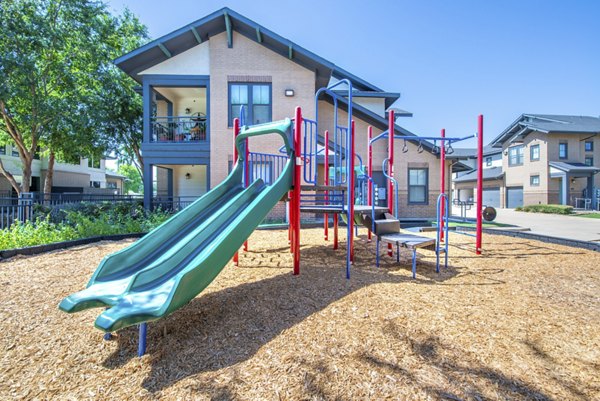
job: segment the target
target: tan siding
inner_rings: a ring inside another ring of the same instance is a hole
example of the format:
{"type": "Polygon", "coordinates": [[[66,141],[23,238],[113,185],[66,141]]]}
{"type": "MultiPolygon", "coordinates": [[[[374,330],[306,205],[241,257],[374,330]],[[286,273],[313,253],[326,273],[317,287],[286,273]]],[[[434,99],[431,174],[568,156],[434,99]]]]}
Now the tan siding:
{"type": "MultiPolygon", "coordinates": [[[[272,113],[273,121],[293,116],[296,105],[302,106],[306,118],[314,118],[315,73],[310,71],[241,35],[234,31],[233,48],[228,48],[226,32],[210,38],[210,103],[211,117],[210,121],[211,135],[211,185],[215,186],[226,177],[228,168],[227,161],[232,154],[233,139],[232,130],[228,126],[228,75],[270,76],[272,81],[272,113]],[[284,97],[284,89],[294,89],[295,97],[284,97]]],[[[282,143],[280,139],[272,137],[250,138],[250,150],[259,149],[263,152],[276,153],[282,143]]]]}

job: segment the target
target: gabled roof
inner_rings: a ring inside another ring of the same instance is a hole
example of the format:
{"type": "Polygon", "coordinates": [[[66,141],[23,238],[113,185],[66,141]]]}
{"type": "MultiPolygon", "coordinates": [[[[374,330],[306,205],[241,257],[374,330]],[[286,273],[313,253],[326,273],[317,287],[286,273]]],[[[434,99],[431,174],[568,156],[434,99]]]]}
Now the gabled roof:
{"type": "MultiPolygon", "coordinates": [[[[193,47],[215,35],[226,32],[230,33],[234,31],[254,41],[316,73],[316,88],[327,86],[331,76],[341,79],[349,79],[357,90],[366,91],[383,92],[380,88],[352,74],[310,51],[262,26],[225,6],[219,10],[155,40],[129,53],[118,58],[114,61],[116,65],[139,82],[141,82],[139,72],[147,69],[193,47]]],[[[228,39],[233,46],[233,34],[228,39]]]]}
{"type": "Polygon", "coordinates": [[[523,139],[525,136],[534,131],[545,133],[550,133],[587,134],[600,134],[600,117],[584,116],[556,115],[534,114],[523,114],[518,118],[506,129],[491,142],[492,147],[501,147],[507,141],[511,142],[516,140],[523,139]]]}
{"type": "MultiPolygon", "coordinates": [[[[504,174],[501,167],[493,167],[482,170],[483,176],[483,180],[493,180],[502,178],[504,174]]],[[[453,180],[455,183],[475,181],[477,180],[477,169],[458,177],[453,180]]]]}

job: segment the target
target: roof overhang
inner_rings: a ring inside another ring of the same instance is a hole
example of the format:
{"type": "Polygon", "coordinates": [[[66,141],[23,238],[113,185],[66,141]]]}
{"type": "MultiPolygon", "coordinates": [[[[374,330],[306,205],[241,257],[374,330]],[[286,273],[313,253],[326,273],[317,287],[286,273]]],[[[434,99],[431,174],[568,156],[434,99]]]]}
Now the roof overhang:
{"type": "Polygon", "coordinates": [[[238,33],[260,44],[302,66],[316,73],[316,89],[327,86],[332,75],[341,79],[349,79],[355,88],[362,91],[384,92],[381,89],[337,66],[333,63],[319,56],[230,9],[225,7],[170,33],[148,43],[118,58],[114,62],[118,67],[137,81],[141,82],[140,72],[182,53],[220,33],[227,32],[229,47],[234,45],[233,31],[238,33]]]}
{"type": "Polygon", "coordinates": [[[574,178],[590,177],[600,172],[600,168],[579,163],[553,162],[549,162],[550,172],[550,177],[558,177],[562,176],[566,174],[574,178]]]}

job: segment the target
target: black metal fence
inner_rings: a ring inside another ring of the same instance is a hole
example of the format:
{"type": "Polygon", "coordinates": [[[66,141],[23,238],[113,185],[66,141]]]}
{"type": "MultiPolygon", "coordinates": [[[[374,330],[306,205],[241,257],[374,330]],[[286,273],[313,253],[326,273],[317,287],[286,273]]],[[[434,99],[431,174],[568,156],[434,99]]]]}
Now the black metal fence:
{"type": "MultiPolygon", "coordinates": [[[[120,203],[125,202],[129,203],[143,205],[143,195],[124,195],[69,193],[53,193],[49,194],[39,193],[22,193],[19,197],[9,196],[0,196],[0,229],[5,229],[17,222],[25,222],[34,218],[34,212],[37,205],[42,205],[54,209],[69,205],[80,203],[120,203]]],[[[164,211],[177,212],[190,205],[198,197],[166,197],[153,197],[152,202],[152,209],[158,209],[159,208],[164,211]]],[[[44,208],[38,208],[38,216],[39,210],[44,208]]]]}

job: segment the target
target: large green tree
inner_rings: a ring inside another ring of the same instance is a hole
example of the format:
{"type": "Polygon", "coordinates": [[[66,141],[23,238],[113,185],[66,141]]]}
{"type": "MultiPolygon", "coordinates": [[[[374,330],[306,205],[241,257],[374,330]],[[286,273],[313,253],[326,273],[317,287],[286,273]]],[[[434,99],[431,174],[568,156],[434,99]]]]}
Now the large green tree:
{"type": "Polygon", "coordinates": [[[30,190],[31,166],[37,147],[42,146],[48,156],[49,164],[45,190],[49,190],[51,186],[53,164],[56,156],[70,158],[81,155],[100,154],[114,144],[108,139],[107,116],[117,123],[123,118],[127,120],[131,117],[112,112],[110,96],[116,92],[124,96],[131,95],[129,89],[119,91],[116,81],[126,82],[112,64],[114,58],[140,45],[147,37],[147,31],[132,14],[126,11],[120,16],[113,16],[102,2],[90,0],[1,0],[0,5],[0,126],[0,141],[9,141],[18,149],[22,167],[22,181],[20,185],[0,161],[0,172],[6,177],[17,192],[26,192],[30,190]]]}

